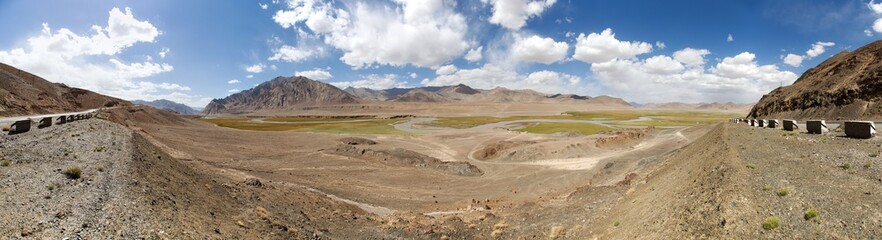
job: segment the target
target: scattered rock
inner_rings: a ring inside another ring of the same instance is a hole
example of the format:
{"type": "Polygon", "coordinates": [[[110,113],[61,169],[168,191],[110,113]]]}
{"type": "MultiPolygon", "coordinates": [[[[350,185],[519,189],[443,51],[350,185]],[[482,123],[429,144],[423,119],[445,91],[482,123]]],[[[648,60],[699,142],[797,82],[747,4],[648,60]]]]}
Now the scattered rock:
{"type": "Polygon", "coordinates": [[[249,186],[255,187],[259,187],[258,188],[263,186],[262,182],[257,178],[248,178],[245,180],[245,184],[249,186]]]}
{"type": "Polygon", "coordinates": [[[348,137],[337,140],[339,141],[349,145],[375,145],[378,143],[374,141],[369,139],[368,139],[356,137],[348,137]]]}

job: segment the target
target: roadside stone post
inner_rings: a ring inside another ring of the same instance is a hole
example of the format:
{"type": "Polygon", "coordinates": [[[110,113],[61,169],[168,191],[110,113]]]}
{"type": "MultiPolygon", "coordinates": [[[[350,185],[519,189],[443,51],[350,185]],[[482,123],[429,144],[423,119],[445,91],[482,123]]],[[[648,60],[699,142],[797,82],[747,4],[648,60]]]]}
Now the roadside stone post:
{"type": "Polygon", "coordinates": [[[825,120],[812,120],[810,121],[806,121],[806,126],[808,133],[815,134],[822,134],[828,131],[828,129],[825,120]]]}

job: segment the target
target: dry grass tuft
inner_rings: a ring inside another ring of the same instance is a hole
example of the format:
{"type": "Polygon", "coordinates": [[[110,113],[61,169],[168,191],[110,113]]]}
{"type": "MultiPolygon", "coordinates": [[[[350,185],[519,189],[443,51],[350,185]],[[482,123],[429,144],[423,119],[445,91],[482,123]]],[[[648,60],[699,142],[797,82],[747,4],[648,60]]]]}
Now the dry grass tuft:
{"type": "Polygon", "coordinates": [[[772,216],[765,219],[762,225],[763,229],[767,230],[771,230],[779,227],[781,219],[775,216],[772,216]]]}
{"type": "Polygon", "coordinates": [[[562,226],[553,226],[550,231],[549,238],[554,239],[556,239],[564,235],[565,228],[562,226]]]}
{"type": "Polygon", "coordinates": [[[78,179],[81,177],[82,171],[79,167],[72,167],[63,171],[62,173],[70,179],[78,179]]]}

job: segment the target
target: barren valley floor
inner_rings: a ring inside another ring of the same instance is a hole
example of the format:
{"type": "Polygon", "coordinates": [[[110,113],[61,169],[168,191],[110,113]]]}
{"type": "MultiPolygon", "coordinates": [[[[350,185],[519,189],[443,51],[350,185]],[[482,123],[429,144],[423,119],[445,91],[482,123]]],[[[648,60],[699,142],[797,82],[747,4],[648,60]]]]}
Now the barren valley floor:
{"type": "MultiPolygon", "coordinates": [[[[7,205],[2,233],[6,236],[46,238],[108,236],[162,238],[270,238],[349,239],[418,238],[422,239],[547,238],[772,238],[792,236],[803,238],[865,238],[880,235],[880,195],[879,141],[840,138],[835,131],[823,136],[723,123],[699,123],[692,126],[646,127],[631,128],[621,122],[679,122],[675,119],[640,113],[636,119],[577,120],[534,117],[514,119],[454,118],[432,123],[442,118],[407,118],[381,123],[395,130],[397,124],[407,124],[409,134],[247,130],[216,126],[211,123],[180,118],[148,108],[138,107],[130,109],[116,109],[98,114],[99,118],[2,138],[0,154],[9,164],[1,168],[7,205]],[[607,126],[612,129],[589,135],[573,133],[540,134],[518,129],[535,125],[539,122],[607,126]],[[773,216],[781,223],[777,229],[763,229],[763,223],[773,216]],[[73,167],[81,168],[82,176],[74,179],[62,173],[73,167]],[[472,127],[450,128],[442,124],[465,124],[472,127]],[[804,217],[811,208],[818,217],[804,217]],[[842,202],[860,204],[845,207],[842,202]]],[[[373,119],[263,119],[258,123],[275,124],[261,121],[311,124],[359,123],[373,119]]]]}

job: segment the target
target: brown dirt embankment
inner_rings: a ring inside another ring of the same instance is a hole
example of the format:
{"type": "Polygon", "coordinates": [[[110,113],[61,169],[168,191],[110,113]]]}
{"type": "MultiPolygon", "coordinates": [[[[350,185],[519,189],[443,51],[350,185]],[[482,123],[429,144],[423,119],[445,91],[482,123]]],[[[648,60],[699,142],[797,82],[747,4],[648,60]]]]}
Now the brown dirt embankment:
{"type": "Polygon", "coordinates": [[[398,148],[394,148],[386,150],[379,150],[347,144],[340,144],[335,148],[326,150],[327,153],[374,161],[391,166],[397,166],[421,168],[429,169],[449,174],[464,176],[479,176],[483,175],[483,171],[470,163],[465,161],[456,161],[446,162],[424,154],[409,150],[398,148]]]}
{"type": "Polygon", "coordinates": [[[624,198],[591,228],[592,235],[615,239],[660,238],[680,239],[687,238],[721,238],[741,236],[747,236],[753,228],[748,224],[760,216],[755,210],[755,203],[745,196],[744,192],[747,185],[748,171],[732,147],[728,136],[729,129],[723,126],[719,126],[667,160],[654,171],[650,172],[647,177],[640,179],[624,198]]]}
{"type": "Polygon", "coordinates": [[[82,238],[167,239],[302,239],[405,238],[416,235],[415,230],[387,228],[373,215],[355,206],[335,200],[324,194],[305,187],[256,179],[244,171],[214,166],[204,162],[175,159],[151,142],[141,130],[134,131],[105,120],[96,118],[0,138],[0,174],[0,197],[6,204],[0,210],[0,236],[43,239],[82,238]],[[77,167],[81,173],[76,177],[64,172],[77,167]]]}
{"type": "Polygon", "coordinates": [[[882,143],[882,139],[877,138],[866,140],[845,138],[842,133],[830,133],[822,135],[788,132],[777,129],[763,129],[731,124],[720,124],[713,130],[669,158],[643,178],[631,179],[631,187],[617,203],[594,222],[583,235],[611,239],[684,239],[695,238],[726,239],[730,238],[745,239],[873,239],[882,236],[882,200],[877,195],[882,193],[882,171],[879,147],[882,143]],[[778,227],[763,227],[773,218],[778,218],[778,227]],[[817,215],[806,215],[810,210],[817,215]]]}

